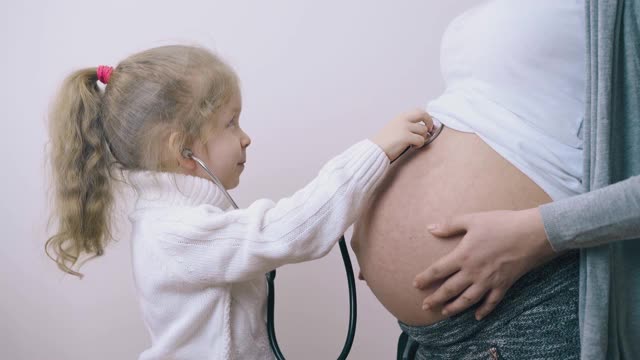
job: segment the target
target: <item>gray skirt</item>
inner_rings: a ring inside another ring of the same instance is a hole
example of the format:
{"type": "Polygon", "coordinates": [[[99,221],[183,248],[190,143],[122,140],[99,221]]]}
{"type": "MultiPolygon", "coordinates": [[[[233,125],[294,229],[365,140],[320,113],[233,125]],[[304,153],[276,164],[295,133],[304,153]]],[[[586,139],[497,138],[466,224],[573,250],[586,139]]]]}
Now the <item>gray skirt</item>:
{"type": "Polygon", "coordinates": [[[525,359],[529,360],[540,359],[579,359],[580,352],[578,310],[579,253],[573,250],[525,275],[514,284],[500,304],[490,314],[480,321],[475,320],[474,316],[477,305],[458,315],[427,326],[409,326],[399,321],[401,329],[414,341],[418,344],[416,359],[421,360],[446,359],[465,360],[525,359]]]}

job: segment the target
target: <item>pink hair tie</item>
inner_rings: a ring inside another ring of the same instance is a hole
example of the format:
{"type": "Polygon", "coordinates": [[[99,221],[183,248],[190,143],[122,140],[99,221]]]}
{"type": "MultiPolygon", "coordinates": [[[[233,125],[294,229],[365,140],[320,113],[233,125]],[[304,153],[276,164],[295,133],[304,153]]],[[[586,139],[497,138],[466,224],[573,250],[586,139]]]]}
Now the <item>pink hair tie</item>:
{"type": "Polygon", "coordinates": [[[113,72],[113,68],[109,66],[101,65],[97,67],[97,74],[98,80],[104,84],[108,84],[112,73],[113,72]]]}

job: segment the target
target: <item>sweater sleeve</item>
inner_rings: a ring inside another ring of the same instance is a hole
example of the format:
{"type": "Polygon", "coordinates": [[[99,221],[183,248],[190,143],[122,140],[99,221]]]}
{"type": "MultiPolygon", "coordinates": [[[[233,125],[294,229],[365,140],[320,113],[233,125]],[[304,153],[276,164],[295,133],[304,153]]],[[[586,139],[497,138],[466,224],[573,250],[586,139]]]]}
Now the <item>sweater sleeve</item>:
{"type": "Polygon", "coordinates": [[[288,263],[295,263],[319,258],[327,254],[350,225],[354,223],[368,195],[383,176],[389,165],[389,159],[379,146],[368,140],[363,140],[328,162],[311,182],[293,195],[275,202],[265,199],[256,201],[247,208],[228,211],[209,205],[191,208],[186,212],[169,216],[160,222],[163,229],[160,238],[173,259],[178,259],[174,265],[181,266],[188,281],[211,285],[249,280],[288,263]]]}
{"type": "Polygon", "coordinates": [[[616,241],[640,238],[640,175],[628,179],[588,193],[540,206],[540,210],[547,236],[554,250],[561,251],[569,249],[590,247],[616,241]]]}

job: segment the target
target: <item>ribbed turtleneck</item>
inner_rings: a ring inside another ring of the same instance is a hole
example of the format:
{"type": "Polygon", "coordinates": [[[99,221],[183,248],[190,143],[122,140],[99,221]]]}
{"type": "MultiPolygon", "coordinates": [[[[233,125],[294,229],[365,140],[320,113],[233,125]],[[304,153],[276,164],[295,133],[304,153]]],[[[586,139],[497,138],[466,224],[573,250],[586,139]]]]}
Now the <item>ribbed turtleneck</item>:
{"type": "Polygon", "coordinates": [[[175,173],[140,170],[127,172],[127,180],[136,190],[138,197],[136,207],[139,208],[173,206],[195,206],[203,204],[210,204],[225,209],[229,207],[230,205],[223,192],[216,184],[209,180],[199,177],[190,175],[175,173]]]}

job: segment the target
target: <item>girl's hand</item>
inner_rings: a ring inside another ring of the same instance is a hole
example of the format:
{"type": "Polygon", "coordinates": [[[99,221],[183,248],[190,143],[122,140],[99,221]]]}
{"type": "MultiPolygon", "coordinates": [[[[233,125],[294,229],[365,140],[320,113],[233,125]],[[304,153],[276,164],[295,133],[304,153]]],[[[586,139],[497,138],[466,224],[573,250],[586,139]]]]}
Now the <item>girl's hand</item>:
{"type": "Polygon", "coordinates": [[[532,269],[551,259],[557,255],[548,242],[540,214],[537,208],[519,211],[496,211],[476,213],[454,217],[440,224],[429,226],[429,231],[437,237],[448,237],[460,234],[464,236],[454,250],[415,277],[414,286],[421,289],[438,280],[446,280],[438,289],[424,300],[423,309],[437,309],[443,306],[442,315],[452,316],[468,308],[483,298],[485,302],[476,310],[476,319],[480,320],[492,311],[515,281],[532,269]]]}
{"type": "Polygon", "coordinates": [[[372,140],[384,150],[390,161],[394,161],[407,147],[412,146],[419,147],[423,146],[427,137],[433,129],[433,122],[430,116],[424,110],[415,110],[399,116],[388,123],[372,140]]]}

